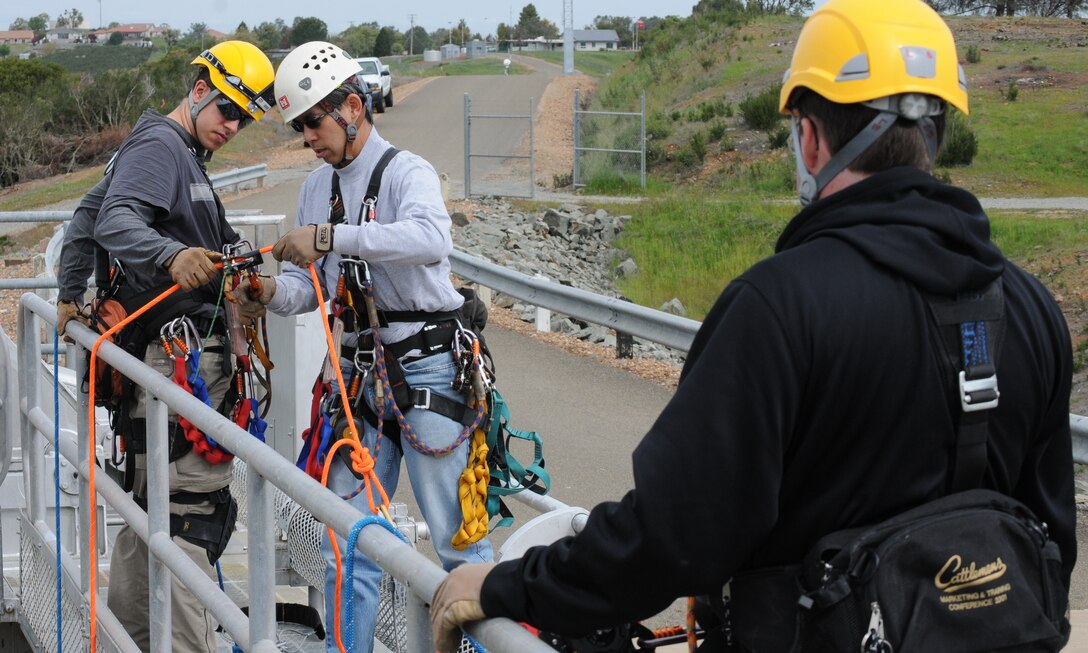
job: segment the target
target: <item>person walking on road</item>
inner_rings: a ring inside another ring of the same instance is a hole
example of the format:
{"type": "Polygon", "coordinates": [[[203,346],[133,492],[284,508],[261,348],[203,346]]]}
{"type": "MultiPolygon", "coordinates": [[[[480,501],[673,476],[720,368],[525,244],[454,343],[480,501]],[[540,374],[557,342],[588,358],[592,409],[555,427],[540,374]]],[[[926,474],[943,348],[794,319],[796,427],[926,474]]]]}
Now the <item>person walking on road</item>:
{"type": "MultiPolygon", "coordinates": [[[[843,529],[867,526],[949,494],[957,461],[960,401],[952,402],[952,382],[936,345],[926,297],[951,298],[1003,285],[1003,338],[996,367],[1001,399],[989,413],[978,486],[1017,499],[1045,523],[1060,555],[1060,587],[1053,588],[1055,606],[1064,606],[1077,553],[1069,409],[1072,366],[1070,338],[1063,315],[1046,287],[1005,258],[990,238],[990,222],[972,194],[939,181],[930,173],[951,110],[968,111],[967,91],[950,29],[922,0],[830,0],[806,19],[781,91],[780,111],[790,116],[802,209],[779,236],[773,256],[753,266],[725,288],[694,340],[675,395],[633,453],[634,488],[619,501],[596,506],[581,532],[497,565],[465,565],[452,571],[436,592],[431,611],[436,645],[444,653],[457,650],[461,624],[486,617],[505,617],[572,637],[653,616],[681,596],[722,597],[726,583],[756,571],[798,565],[821,537],[843,529]]],[[[728,625],[708,634],[703,650],[725,650],[727,635],[739,651],[793,651],[799,597],[753,607],[734,592],[728,625]]],[[[1046,651],[1068,638],[1068,620],[1035,623],[1046,651]]],[[[960,573],[969,582],[978,581],[989,559],[960,573]]],[[[940,650],[972,651],[969,641],[941,642],[940,650]]],[[[974,605],[980,619],[993,614],[984,594],[974,605]]],[[[1006,573],[998,560],[987,568],[991,574],[1006,573]]]]}
{"type": "MultiPolygon", "coordinates": [[[[340,287],[356,285],[360,275],[370,275],[388,367],[399,371],[414,394],[424,396],[405,415],[418,441],[386,432],[381,441],[371,421],[362,423],[362,442],[376,457],[374,471],[390,497],[396,491],[402,458],[440,560],[447,570],[465,562],[490,562],[493,549],[486,538],[455,549],[450,540],[463,524],[458,482],[467,462],[470,443],[467,439],[446,454],[433,453],[454,446],[464,429],[465,397],[452,386],[458,369],[451,351],[463,299],[450,282],[451,221],[442,199],[438,176],[430,164],[415,154],[397,150],[379,135],[356,77],[360,69],[356,61],[336,45],[310,41],[289,53],[276,72],[275,96],[285,122],[299,132],[323,164],[310,173],[300,192],[296,225],[273,246],[275,259],[287,262],[279,277],[263,277],[260,295],[235,297],[243,314],[253,319],[267,310],[279,315],[299,314],[318,308],[308,265],[315,262],[325,298],[340,287]]],[[[344,337],[338,357],[345,376],[367,379],[361,386],[365,404],[352,396],[355,414],[377,412],[374,393],[375,361],[366,357],[374,343],[364,318],[346,311],[344,337]]],[[[354,651],[371,652],[378,609],[378,589],[383,570],[371,560],[361,559],[355,565],[354,651]]],[[[327,486],[365,514],[370,512],[365,493],[353,494],[361,484],[342,458],[333,457],[327,486]]],[[[331,544],[326,535],[320,545],[327,562],[325,593],[326,623],[334,624],[337,567],[331,544]]],[[[325,639],[329,652],[337,651],[336,636],[325,639]]],[[[339,551],[345,551],[345,540],[338,538],[339,551]]]]}

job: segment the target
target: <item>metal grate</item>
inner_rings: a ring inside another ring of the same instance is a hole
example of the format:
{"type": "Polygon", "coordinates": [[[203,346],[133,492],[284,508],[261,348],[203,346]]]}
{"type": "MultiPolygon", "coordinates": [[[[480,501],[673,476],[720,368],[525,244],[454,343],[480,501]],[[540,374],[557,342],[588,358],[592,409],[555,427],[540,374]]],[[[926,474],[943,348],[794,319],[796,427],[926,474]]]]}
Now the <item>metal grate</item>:
{"type": "MultiPolygon", "coordinates": [[[[326,528],[307,511],[281,491],[276,488],[274,503],[279,528],[285,532],[289,566],[313,587],[323,591],[326,565],[320,550],[320,543],[326,528]]],[[[375,637],[393,653],[407,653],[406,588],[387,574],[383,574],[379,595],[380,602],[375,637]]],[[[248,505],[246,494],[247,465],[237,458],[234,465],[231,491],[239,506],[238,520],[245,525],[248,505]]],[[[416,522],[407,516],[403,505],[394,504],[393,509],[394,520],[414,545],[416,533],[416,522]]]]}
{"type": "MultiPolygon", "coordinates": [[[[45,543],[35,527],[20,517],[20,592],[22,617],[26,626],[43,649],[49,651],[57,651],[56,614],[56,556],[45,543]]],[[[81,599],[66,588],[62,595],[62,629],[63,651],[84,650],[84,637],[90,635],[84,632],[85,617],[81,599]]],[[[100,642],[98,650],[103,650],[100,642]]]]}

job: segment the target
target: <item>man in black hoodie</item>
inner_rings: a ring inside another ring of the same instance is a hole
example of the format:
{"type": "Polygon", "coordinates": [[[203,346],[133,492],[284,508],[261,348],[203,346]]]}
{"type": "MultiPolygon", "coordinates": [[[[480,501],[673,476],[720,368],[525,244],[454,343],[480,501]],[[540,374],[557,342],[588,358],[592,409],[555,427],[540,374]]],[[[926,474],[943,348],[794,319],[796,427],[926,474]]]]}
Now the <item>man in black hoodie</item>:
{"type": "Polygon", "coordinates": [[[929,173],[950,105],[967,113],[967,94],[951,33],[940,17],[920,0],[831,0],[809,18],[800,35],[781,94],[781,110],[791,115],[802,208],[776,243],[776,253],[731,282],[702,324],[673,398],[633,454],[635,486],[622,500],[596,506],[581,533],[495,566],[465,565],[453,571],[437,592],[432,611],[436,643],[445,652],[458,637],[457,624],[487,616],[530,622],[541,629],[575,635],[651,616],[685,595],[721,595],[723,584],[746,570],[797,564],[821,536],[841,529],[869,525],[949,493],[959,412],[945,383],[923,294],[948,298],[983,289],[999,278],[1003,281],[1005,333],[997,369],[1001,400],[988,416],[988,443],[980,486],[1021,500],[1043,521],[1060,549],[1065,593],[1076,556],[1073,474],[1068,412],[1072,365],[1069,332],[1054,299],[1040,283],[1006,259],[990,239],[988,219],[972,194],[939,182],[929,173]]]}

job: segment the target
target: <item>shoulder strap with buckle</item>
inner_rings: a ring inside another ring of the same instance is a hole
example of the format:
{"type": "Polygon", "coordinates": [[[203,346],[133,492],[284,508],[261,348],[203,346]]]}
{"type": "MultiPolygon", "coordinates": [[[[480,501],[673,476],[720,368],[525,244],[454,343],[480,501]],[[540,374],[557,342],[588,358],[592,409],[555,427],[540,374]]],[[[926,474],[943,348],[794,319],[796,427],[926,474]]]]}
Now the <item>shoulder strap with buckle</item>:
{"type": "Polygon", "coordinates": [[[1003,286],[1000,277],[982,292],[961,295],[952,300],[925,295],[932,319],[938,330],[942,364],[957,393],[953,406],[959,408],[958,429],[948,490],[954,492],[979,487],[986,467],[989,411],[998,405],[999,393],[996,369],[1005,330],[1003,286]]]}

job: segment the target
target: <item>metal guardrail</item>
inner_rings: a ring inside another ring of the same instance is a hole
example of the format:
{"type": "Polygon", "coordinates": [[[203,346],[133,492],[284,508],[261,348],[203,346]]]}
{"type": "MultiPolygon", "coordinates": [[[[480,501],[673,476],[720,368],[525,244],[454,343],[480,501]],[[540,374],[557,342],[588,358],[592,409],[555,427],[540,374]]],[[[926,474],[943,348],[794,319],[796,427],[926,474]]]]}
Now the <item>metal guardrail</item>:
{"type": "Polygon", "coordinates": [[[209,179],[216,190],[220,190],[230,188],[240,190],[241,185],[255,180],[257,188],[263,187],[264,179],[267,174],[267,164],[259,164],[257,165],[231,170],[226,172],[209,175],[209,179]]]}
{"type": "Polygon", "coordinates": [[[590,292],[522,274],[455,250],[449,256],[454,274],[538,306],[550,309],[644,339],[684,351],[688,351],[701,322],[666,313],[619,299],[600,296],[590,292]]]}
{"type": "MultiPolygon", "coordinates": [[[[613,298],[605,297],[513,271],[456,250],[449,254],[453,273],[468,280],[504,293],[535,305],[612,328],[618,333],[626,333],[687,352],[702,322],[673,315],[613,298]]],[[[1088,417],[1070,414],[1070,423],[1073,440],[1073,459],[1076,464],[1088,464],[1088,417]]]]}
{"type": "MultiPolygon", "coordinates": [[[[149,491],[147,516],[143,515],[131,498],[104,473],[95,477],[99,492],[148,544],[153,557],[151,583],[151,634],[154,650],[169,650],[169,594],[161,587],[171,573],[182,579],[243,649],[260,653],[275,651],[274,531],[276,524],[269,492],[274,485],[345,539],[363,514],[293,465],[290,461],[141,361],[108,342],[99,347],[99,357],[149,392],[148,438],[160,446],[149,446],[148,467],[149,491]],[[169,538],[166,443],[168,407],[222,444],[247,464],[249,594],[251,603],[248,618],[169,538]]],[[[56,321],[55,306],[29,292],[21,297],[19,317],[19,373],[25,491],[30,535],[53,544],[58,542],[46,524],[44,452],[56,424],[41,408],[38,385],[41,321],[51,327],[56,321]]],[[[376,561],[409,590],[408,614],[409,648],[413,652],[431,649],[430,624],[426,606],[446,572],[383,528],[363,528],[357,549],[376,561]]],[[[507,619],[489,619],[467,627],[471,634],[491,651],[546,653],[550,647],[507,619]]],[[[82,395],[82,409],[78,411],[76,437],[61,437],[61,453],[80,471],[80,537],[89,532],[89,431],[86,395],[82,395]]],[[[81,349],[91,349],[98,335],[79,323],[69,332],[81,349]]],[[[82,593],[89,591],[88,569],[97,562],[83,545],[79,554],[82,593]]],[[[78,377],[83,374],[83,355],[76,355],[78,377]]],[[[99,605],[99,613],[109,618],[108,606],[99,605]]]]}

